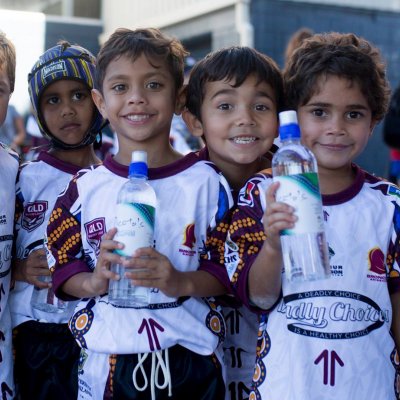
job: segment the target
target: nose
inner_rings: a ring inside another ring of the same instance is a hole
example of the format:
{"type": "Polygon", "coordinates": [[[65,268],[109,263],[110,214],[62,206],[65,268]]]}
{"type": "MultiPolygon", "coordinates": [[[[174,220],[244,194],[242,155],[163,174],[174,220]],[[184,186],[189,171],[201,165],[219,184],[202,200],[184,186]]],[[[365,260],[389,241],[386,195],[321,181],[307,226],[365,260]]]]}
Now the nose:
{"type": "Polygon", "coordinates": [[[338,135],[342,135],[346,134],[345,122],[343,118],[340,116],[335,116],[331,119],[330,132],[331,134],[338,135]]]}
{"type": "Polygon", "coordinates": [[[61,112],[63,117],[68,117],[73,115],[76,113],[72,102],[68,101],[66,102],[64,102],[63,105],[61,112]]]}
{"type": "Polygon", "coordinates": [[[134,104],[141,104],[145,103],[145,98],[144,91],[143,89],[139,87],[135,87],[134,89],[133,87],[129,95],[129,103],[134,104]]]}
{"type": "Polygon", "coordinates": [[[238,109],[236,122],[237,126],[254,126],[255,124],[255,120],[253,115],[250,109],[246,107],[242,107],[238,109]]]}

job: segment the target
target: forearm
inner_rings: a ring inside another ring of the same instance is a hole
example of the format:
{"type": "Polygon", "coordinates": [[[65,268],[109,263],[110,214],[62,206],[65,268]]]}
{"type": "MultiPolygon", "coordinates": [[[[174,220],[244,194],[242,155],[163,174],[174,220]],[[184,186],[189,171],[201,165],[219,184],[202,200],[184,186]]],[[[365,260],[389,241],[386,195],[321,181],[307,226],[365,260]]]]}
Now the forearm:
{"type": "Polygon", "coordinates": [[[275,304],[281,293],[282,258],[281,253],[269,246],[265,241],[263,246],[257,257],[251,267],[249,272],[248,283],[250,301],[262,309],[266,310],[270,308],[275,304]]]}
{"type": "Polygon", "coordinates": [[[391,329],[397,350],[400,355],[400,292],[396,292],[391,295],[392,311],[393,314],[392,319],[392,325],[391,329]]]}
{"type": "Polygon", "coordinates": [[[198,270],[196,271],[184,272],[186,281],[184,292],[183,296],[184,295],[199,297],[205,297],[222,295],[227,293],[226,288],[220,283],[216,277],[205,271],[198,270]]]}
{"type": "Polygon", "coordinates": [[[97,283],[94,276],[94,273],[90,272],[81,272],[71,277],[62,285],[61,290],[66,294],[78,298],[94,297],[100,295],[104,294],[106,291],[101,288],[97,283]]]}

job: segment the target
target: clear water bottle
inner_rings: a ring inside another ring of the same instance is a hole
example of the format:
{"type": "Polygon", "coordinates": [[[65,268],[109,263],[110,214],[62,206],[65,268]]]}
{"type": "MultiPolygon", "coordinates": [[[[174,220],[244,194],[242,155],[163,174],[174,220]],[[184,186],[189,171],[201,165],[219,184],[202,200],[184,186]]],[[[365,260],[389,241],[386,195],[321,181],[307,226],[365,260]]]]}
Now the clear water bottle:
{"type": "MultiPolygon", "coordinates": [[[[138,248],[154,246],[154,231],[156,200],[156,195],[153,188],[147,182],[148,177],[147,154],[145,151],[134,151],[132,154],[132,161],[129,168],[129,180],[121,187],[117,200],[115,225],[118,230],[114,239],[126,245],[122,250],[114,250],[121,256],[129,258],[138,248]]],[[[134,286],[131,280],[125,277],[125,267],[120,264],[112,264],[111,270],[119,274],[121,279],[117,281],[110,280],[109,287],[109,301],[115,305],[125,307],[146,306],[149,302],[149,288],[134,286]]]]}
{"type": "MultiPolygon", "coordinates": [[[[35,286],[34,287],[31,298],[31,305],[34,309],[45,312],[50,313],[62,313],[66,310],[68,306],[68,302],[62,300],[56,297],[52,288],[39,288],[35,286]]],[[[52,280],[50,275],[46,276],[39,276],[39,281],[50,283],[52,280]]],[[[47,239],[46,237],[43,244],[43,248],[47,255],[47,239]]],[[[47,259],[44,255],[43,257],[47,259]]]]}
{"type": "Polygon", "coordinates": [[[329,254],[324,229],[322,202],[319,187],[316,159],[310,150],[300,143],[300,130],[297,120],[297,115],[295,111],[284,111],[279,114],[280,124],[280,138],[282,145],[273,157],[272,162],[273,179],[280,182],[280,186],[277,192],[277,201],[286,203],[293,207],[298,218],[295,225],[292,229],[283,230],[280,237],[286,278],[290,281],[306,281],[326,278],[330,276],[329,254]]]}

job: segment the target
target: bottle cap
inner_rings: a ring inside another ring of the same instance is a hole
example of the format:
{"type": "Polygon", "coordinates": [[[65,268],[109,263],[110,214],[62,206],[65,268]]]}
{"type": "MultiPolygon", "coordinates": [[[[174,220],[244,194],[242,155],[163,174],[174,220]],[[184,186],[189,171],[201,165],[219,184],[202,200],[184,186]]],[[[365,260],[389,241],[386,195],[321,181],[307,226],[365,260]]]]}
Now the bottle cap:
{"type": "Polygon", "coordinates": [[[132,152],[131,162],[129,168],[129,172],[128,176],[135,175],[139,175],[146,176],[146,178],[148,174],[147,157],[147,152],[138,150],[132,152]]]}
{"type": "Polygon", "coordinates": [[[292,110],[287,110],[289,111],[284,111],[279,113],[280,128],[279,126],[280,139],[283,140],[294,138],[300,138],[300,129],[298,124],[297,115],[296,111],[292,110]]]}
{"type": "Polygon", "coordinates": [[[134,162],[143,162],[147,164],[147,151],[137,150],[132,152],[131,161],[134,162]]]}

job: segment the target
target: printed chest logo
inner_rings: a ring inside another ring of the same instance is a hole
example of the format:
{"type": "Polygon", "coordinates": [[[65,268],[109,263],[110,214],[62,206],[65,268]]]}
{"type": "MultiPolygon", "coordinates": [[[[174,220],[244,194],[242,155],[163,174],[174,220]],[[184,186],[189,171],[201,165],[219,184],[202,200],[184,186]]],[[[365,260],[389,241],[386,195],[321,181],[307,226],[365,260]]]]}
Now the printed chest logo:
{"type": "Polygon", "coordinates": [[[375,247],[370,250],[368,254],[369,269],[369,273],[367,274],[367,278],[372,281],[381,282],[387,283],[386,273],[385,260],[385,256],[383,252],[379,247],[375,247]]]}
{"type": "Polygon", "coordinates": [[[363,295],[352,292],[337,290],[318,290],[292,294],[288,296],[284,296],[284,300],[279,305],[277,311],[286,315],[288,329],[293,333],[316,338],[327,339],[352,339],[367,335],[374,330],[379,328],[390,321],[390,310],[386,309],[382,309],[371,299],[363,295]]]}
{"type": "Polygon", "coordinates": [[[238,205],[243,205],[253,207],[254,205],[254,193],[253,192],[256,187],[255,183],[251,182],[248,182],[245,187],[245,188],[240,191],[238,202],[238,205]]]}
{"type": "Polygon", "coordinates": [[[39,200],[34,202],[29,202],[25,207],[23,212],[21,224],[22,228],[30,232],[34,230],[44,222],[45,218],[46,211],[48,210],[48,201],[41,201],[39,200]]]}
{"type": "Polygon", "coordinates": [[[187,225],[184,231],[183,237],[182,246],[179,250],[180,253],[186,256],[194,256],[196,253],[196,249],[195,251],[196,246],[195,225],[196,224],[192,223],[187,225]]]}
{"type": "Polygon", "coordinates": [[[98,256],[100,252],[100,244],[102,237],[106,231],[105,226],[105,217],[100,217],[102,218],[97,218],[84,224],[86,235],[87,241],[92,248],[95,252],[96,256],[98,256]]]}

